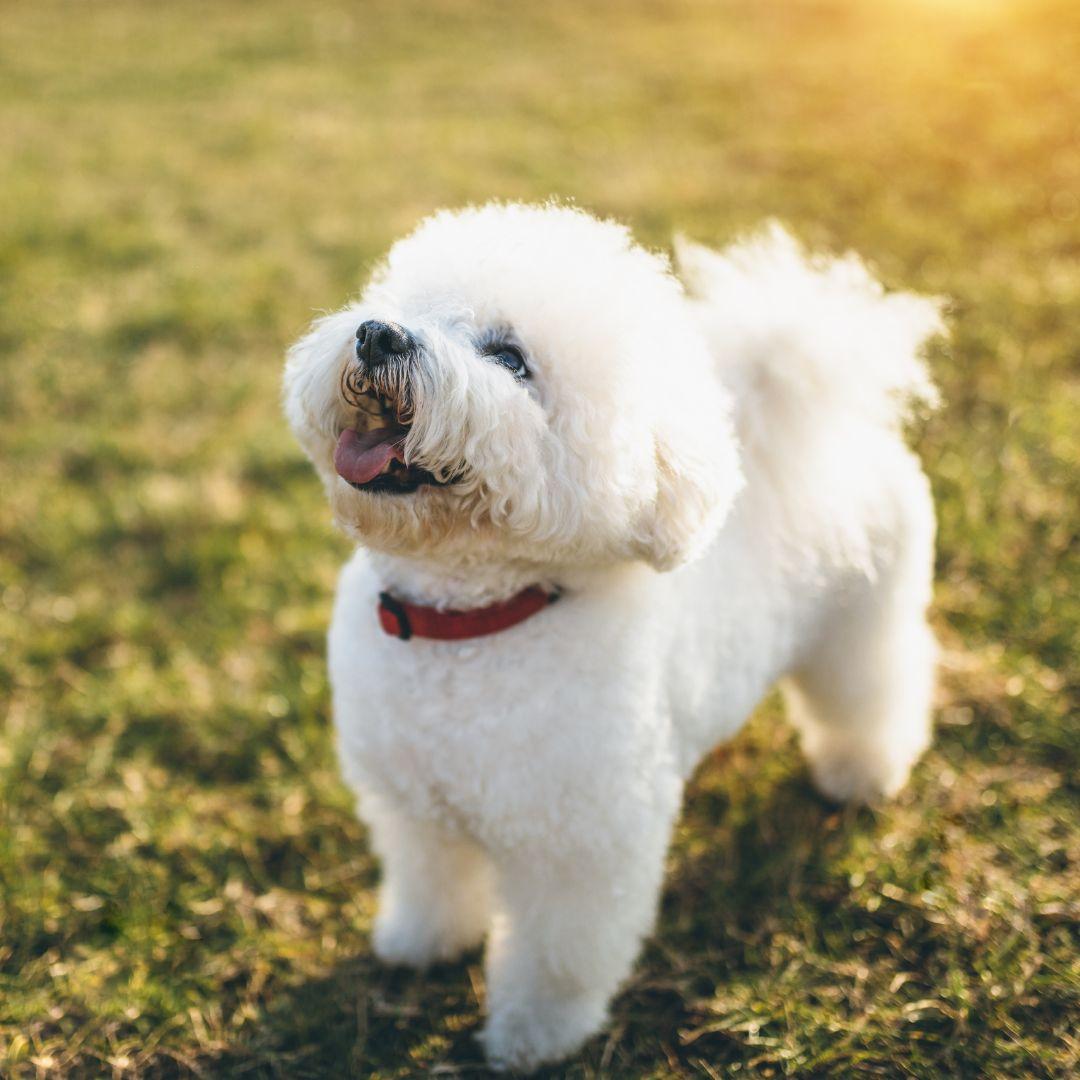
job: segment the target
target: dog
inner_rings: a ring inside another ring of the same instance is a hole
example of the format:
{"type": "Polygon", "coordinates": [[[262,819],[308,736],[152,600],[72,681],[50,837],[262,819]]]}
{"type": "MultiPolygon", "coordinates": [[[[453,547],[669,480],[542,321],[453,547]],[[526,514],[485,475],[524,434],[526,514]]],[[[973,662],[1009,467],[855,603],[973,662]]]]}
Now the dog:
{"type": "Polygon", "coordinates": [[[493,1068],[526,1070],[570,1056],[597,1030],[654,922],[667,848],[688,776],[712,747],[734,735],[772,684],[781,684],[816,786],[832,800],[875,800],[898,791],[929,740],[936,646],[925,615],[932,591],[934,516],[928,481],[904,439],[904,420],[936,397],[921,354],[943,325],[936,302],[883,289],[856,258],[812,259],[777,225],[720,253],[678,240],[675,264],[635,243],[623,227],[567,205],[493,204],[435,214],[394,246],[358,301],[317,321],[287,356],[286,415],[324,484],[336,523],[360,545],[341,575],[327,648],[340,762],[383,868],[372,945],[383,962],[422,968],[485,943],[488,1014],[481,1038],[493,1068]]]}

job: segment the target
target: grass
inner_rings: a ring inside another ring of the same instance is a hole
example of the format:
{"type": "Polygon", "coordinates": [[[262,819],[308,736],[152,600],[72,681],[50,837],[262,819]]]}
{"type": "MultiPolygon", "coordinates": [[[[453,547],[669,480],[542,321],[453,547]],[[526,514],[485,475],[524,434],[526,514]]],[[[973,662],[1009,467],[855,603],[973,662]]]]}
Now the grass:
{"type": "Polygon", "coordinates": [[[439,204],[560,194],[629,221],[648,242],[663,246],[674,229],[717,244],[773,214],[817,247],[863,251],[889,283],[951,297],[953,343],[934,358],[946,405],[919,436],[941,513],[936,623],[947,648],[937,742],[901,799],[880,811],[836,811],[817,800],[774,702],[699,771],[675,840],[658,932],[614,1009],[612,1028],[558,1075],[573,1077],[801,1076],[1064,1077],[1080,1068],[1078,739],[1080,608],[1080,10],[1072,0],[824,0],[437,2],[40,3],[5,7],[0,45],[0,1010],[0,1072],[5,1076],[479,1076],[480,958],[419,978],[378,968],[367,945],[376,870],[334,765],[322,651],[330,594],[347,545],[331,531],[319,488],[279,419],[281,354],[316,309],[341,303],[391,239],[439,204]]]}

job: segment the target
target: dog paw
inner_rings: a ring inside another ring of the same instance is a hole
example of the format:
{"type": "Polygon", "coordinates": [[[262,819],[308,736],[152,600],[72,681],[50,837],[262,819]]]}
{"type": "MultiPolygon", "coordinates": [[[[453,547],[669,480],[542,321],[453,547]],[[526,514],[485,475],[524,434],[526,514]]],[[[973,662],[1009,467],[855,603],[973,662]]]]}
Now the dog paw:
{"type": "Polygon", "coordinates": [[[912,763],[909,759],[894,760],[869,753],[834,751],[819,753],[810,763],[811,776],[818,791],[829,799],[839,803],[875,803],[894,796],[907,782],[912,763]]]}
{"type": "Polygon", "coordinates": [[[495,1006],[479,1038],[485,1049],[490,1067],[497,1072],[512,1071],[530,1073],[541,1065],[560,1061],[578,1050],[587,1039],[599,1030],[605,1020],[605,1005],[602,1000],[589,998],[568,998],[541,1002],[523,1001],[511,1005],[495,1006]]]}
{"type": "Polygon", "coordinates": [[[486,927],[473,920],[441,924],[423,916],[410,916],[397,913],[388,917],[377,916],[372,937],[373,951],[380,961],[388,965],[424,969],[435,963],[451,961],[482,942],[486,927]]]}

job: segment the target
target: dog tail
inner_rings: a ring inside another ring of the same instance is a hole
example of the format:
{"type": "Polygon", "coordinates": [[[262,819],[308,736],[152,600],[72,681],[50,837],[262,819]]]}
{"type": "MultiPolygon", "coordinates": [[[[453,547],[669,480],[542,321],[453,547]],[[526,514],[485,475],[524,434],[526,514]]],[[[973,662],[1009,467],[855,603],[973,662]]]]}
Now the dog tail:
{"type": "Polygon", "coordinates": [[[759,441],[772,445],[852,422],[899,430],[915,410],[932,408],[938,397],[922,357],[927,341],[943,331],[940,302],[906,293],[888,293],[855,256],[819,259],[807,256],[797,242],[776,223],[760,235],[718,253],[679,238],[676,242],[676,261],[689,296],[735,400],[736,417],[744,445],[759,441]]]}

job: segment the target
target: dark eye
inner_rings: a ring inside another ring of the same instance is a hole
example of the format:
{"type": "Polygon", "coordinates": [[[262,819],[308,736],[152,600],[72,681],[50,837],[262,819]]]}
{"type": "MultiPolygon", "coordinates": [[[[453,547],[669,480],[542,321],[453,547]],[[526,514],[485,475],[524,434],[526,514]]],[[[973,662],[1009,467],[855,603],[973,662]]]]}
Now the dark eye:
{"type": "Polygon", "coordinates": [[[528,378],[529,372],[522,351],[514,345],[500,343],[486,349],[484,354],[491,360],[505,367],[518,378],[528,378]]]}

